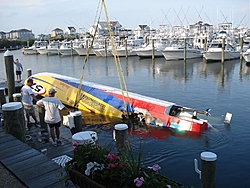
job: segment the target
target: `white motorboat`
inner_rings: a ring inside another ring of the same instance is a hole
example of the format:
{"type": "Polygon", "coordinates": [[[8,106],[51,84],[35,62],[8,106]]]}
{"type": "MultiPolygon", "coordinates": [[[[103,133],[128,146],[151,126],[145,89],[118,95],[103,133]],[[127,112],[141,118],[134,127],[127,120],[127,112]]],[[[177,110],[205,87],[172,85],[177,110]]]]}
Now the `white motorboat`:
{"type": "MultiPolygon", "coordinates": [[[[132,49],[135,49],[131,46],[126,46],[128,47],[124,46],[120,46],[116,48],[116,55],[118,55],[120,57],[131,56],[135,56],[137,55],[135,51],[132,49]]],[[[112,54],[114,55],[113,51],[112,54]]]]}
{"type": "Polygon", "coordinates": [[[54,41],[50,42],[47,46],[43,47],[42,47],[37,50],[39,54],[46,55],[58,55],[59,53],[58,49],[60,44],[60,42],[58,41],[54,41]]]}
{"type": "Polygon", "coordinates": [[[23,54],[31,55],[32,54],[36,54],[38,53],[37,50],[42,47],[44,47],[49,43],[46,41],[35,41],[33,45],[31,47],[23,48],[22,49],[23,54]]]}
{"type": "Polygon", "coordinates": [[[73,41],[63,41],[63,43],[62,41],[58,50],[61,55],[77,55],[79,54],[75,51],[73,41]]]}
{"type": "MultiPolygon", "coordinates": [[[[184,42],[172,41],[170,45],[171,46],[166,47],[163,51],[161,51],[166,60],[182,60],[184,59],[185,47],[184,42]]],[[[201,58],[202,56],[202,50],[195,48],[189,44],[186,44],[186,59],[201,58]]]]}
{"type": "Polygon", "coordinates": [[[247,51],[243,53],[243,56],[246,62],[249,63],[250,61],[250,48],[246,50],[247,51]]]}
{"type": "MultiPolygon", "coordinates": [[[[208,49],[208,50],[203,53],[203,57],[207,60],[205,61],[220,61],[222,58],[222,39],[214,39],[216,40],[212,40],[212,41],[208,49]]],[[[232,45],[227,42],[225,44],[224,56],[224,60],[228,60],[237,59],[240,57],[240,51],[235,49],[232,45]]]]}
{"type": "Polygon", "coordinates": [[[151,58],[154,52],[154,57],[163,57],[163,53],[162,55],[161,51],[170,44],[165,43],[168,42],[160,38],[155,40],[157,41],[154,44],[154,50],[153,52],[153,47],[152,43],[150,43],[146,45],[142,45],[141,47],[134,49],[134,50],[139,57],[142,58],[151,58]]]}

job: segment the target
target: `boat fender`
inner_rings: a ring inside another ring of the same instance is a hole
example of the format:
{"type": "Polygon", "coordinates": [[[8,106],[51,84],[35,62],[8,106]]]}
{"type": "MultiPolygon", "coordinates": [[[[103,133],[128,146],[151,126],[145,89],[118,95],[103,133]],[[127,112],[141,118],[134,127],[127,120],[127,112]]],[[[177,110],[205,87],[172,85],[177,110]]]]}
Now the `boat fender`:
{"type": "Polygon", "coordinates": [[[152,125],[156,125],[156,124],[155,120],[153,120],[149,123],[152,125]]]}

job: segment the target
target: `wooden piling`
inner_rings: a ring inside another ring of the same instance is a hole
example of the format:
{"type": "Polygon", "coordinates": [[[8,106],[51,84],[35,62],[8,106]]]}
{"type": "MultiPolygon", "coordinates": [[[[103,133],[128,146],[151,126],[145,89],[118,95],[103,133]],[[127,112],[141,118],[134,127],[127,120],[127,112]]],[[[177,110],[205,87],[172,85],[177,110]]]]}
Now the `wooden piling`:
{"type": "Polygon", "coordinates": [[[211,152],[202,152],[201,155],[201,187],[204,188],[215,188],[216,186],[216,165],[217,155],[211,152]]]}
{"type": "Polygon", "coordinates": [[[4,54],[4,56],[6,72],[7,81],[8,93],[9,102],[13,102],[13,98],[12,95],[15,91],[15,85],[14,72],[14,68],[13,61],[14,63],[13,56],[13,55],[11,51],[7,50],[4,54]]]}
{"type": "Polygon", "coordinates": [[[25,122],[23,106],[21,102],[9,102],[11,103],[7,103],[2,106],[3,115],[4,119],[5,131],[6,134],[11,134],[18,139],[23,142],[26,142],[26,138],[25,133],[26,132],[25,127],[25,122]]]}
{"type": "Polygon", "coordinates": [[[82,118],[81,114],[82,115],[81,111],[73,111],[75,112],[70,112],[70,115],[74,118],[74,122],[75,128],[72,128],[71,131],[72,135],[74,134],[82,131],[82,118]]]}
{"type": "Polygon", "coordinates": [[[22,100],[22,98],[21,93],[15,93],[11,96],[13,96],[13,101],[16,102],[21,102],[22,100]]]}
{"type": "Polygon", "coordinates": [[[115,127],[115,136],[117,152],[120,153],[126,151],[126,150],[128,143],[128,125],[124,124],[116,124],[115,127]]]}
{"type": "Polygon", "coordinates": [[[186,61],[186,38],[184,38],[184,61],[186,61]]]}
{"type": "Polygon", "coordinates": [[[152,58],[154,61],[155,57],[155,52],[154,43],[154,39],[152,39],[152,58]]]}
{"type": "Polygon", "coordinates": [[[243,58],[243,37],[240,37],[240,60],[244,59],[243,58]]]}
{"type": "Polygon", "coordinates": [[[39,121],[40,123],[41,128],[45,130],[41,132],[43,133],[42,134],[44,133],[42,132],[48,132],[48,128],[47,124],[44,120],[45,114],[45,109],[42,107],[38,106],[39,121]]]}
{"type": "Polygon", "coordinates": [[[5,90],[5,88],[0,88],[0,107],[4,104],[6,103],[5,90]]]}
{"type": "Polygon", "coordinates": [[[31,69],[27,69],[27,78],[29,78],[32,74],[32,70],[31,69]]]}
{"type": "Polygon", "coordinates": [[[125,39],[125,54],[126,58],[128,58],[128,54],[127,45],[127,39],[125,39]]]}
{"type": "Polygon", "coordinates": [[[223,36],[222,41],[222,55],[221,62],[224,63],[225,55],[225,39],[223,36]]]}

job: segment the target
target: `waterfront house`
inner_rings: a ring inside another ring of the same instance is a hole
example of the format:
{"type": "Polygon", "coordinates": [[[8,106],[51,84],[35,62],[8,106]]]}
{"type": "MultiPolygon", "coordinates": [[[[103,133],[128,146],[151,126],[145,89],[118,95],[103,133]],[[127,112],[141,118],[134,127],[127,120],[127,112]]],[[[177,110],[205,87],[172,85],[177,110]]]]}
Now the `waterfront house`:
{"type": "Polygon", "coordinates": [[[67,27],[65,33],[67,36],[72,35],[76,35],[76,29],[73,27],[67,27]]]}
{"type": "Polygon", "coordinates": [[[6,39],[6,33],[2,31],[0,31],[0,39],[6,39]]]}
{"type": "MultiPolygon", "coordinates": [[[[97,35],[107,35],[109,33],[108,29],[108,25],[106,21],[100,21],[97,26],[97,22],[95,25],[91,26],[88,32],[92,35],[94,35],[95,28],[97,27],[97,35]]],[[[123,29],[121,24],[117,21],[110,21],[109,23],[112,31],[115,33],[123,29]]]]}
{"type": "Polygon", "coordinates": [[[18,30],[13,30],[9,32],[6,33],[6,39],[11,40],[23,40],[34,39],[35,37],[35,36],[32,32],[32,30],[24,29],[20,29],[18,30]]]}
{"type": "Polygon", "coordinates": [[[55,37],[62,36],[64,35],[63,30],[59,28],[55,28],[55,29],[51,31],[51,37],[55,37]]]}

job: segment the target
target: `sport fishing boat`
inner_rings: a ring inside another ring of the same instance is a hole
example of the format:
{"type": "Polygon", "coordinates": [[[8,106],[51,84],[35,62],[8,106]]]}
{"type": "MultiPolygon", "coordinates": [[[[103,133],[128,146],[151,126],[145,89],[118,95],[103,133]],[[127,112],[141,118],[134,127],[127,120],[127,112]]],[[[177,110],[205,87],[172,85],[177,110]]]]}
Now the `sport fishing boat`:
{"type": "Polygon", "coordinates": [[[31,87],[35,93],[43,97],[48,96],[48,90],[53,87],[57,92],[55,96],[57,98],[66,105],[76,108],[80,110],[112,117],[125,118],[127,114],[140,122],[154,126],[158,126],[165,127],[177,130],[197,133],[201,133],[207,129],[209,125],[208,120],[202,117],[209,114],[209,109],[203,111],[195,110],[177,105],[174,103],[149,97],[134,93],[128,92],[128,96],[123,96],[124,92],[120,89],[90,82],[84,80],[82,82],[78,79],[53,73],[45,72],[32,75],[35,84],[31,87]]]}

